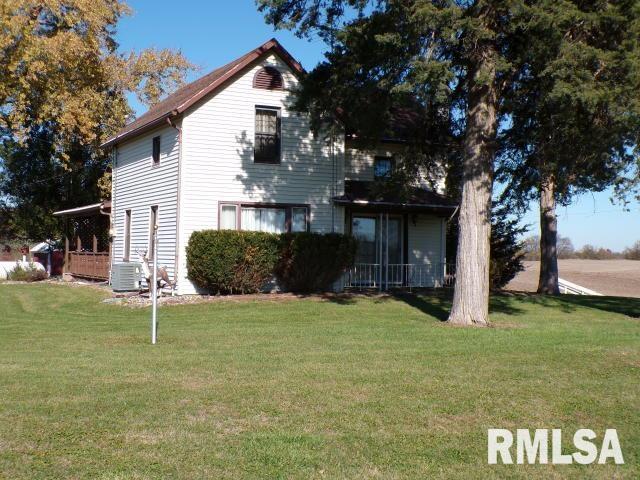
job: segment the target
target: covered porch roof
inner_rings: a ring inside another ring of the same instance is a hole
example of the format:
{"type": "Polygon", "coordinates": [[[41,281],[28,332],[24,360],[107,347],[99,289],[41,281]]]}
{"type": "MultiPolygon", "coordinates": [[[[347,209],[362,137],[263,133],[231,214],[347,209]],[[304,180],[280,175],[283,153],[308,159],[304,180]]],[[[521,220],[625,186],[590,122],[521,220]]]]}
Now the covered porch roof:
{"type": "Polygon", "coordinates": [[[111,207],[111,200],[106,200],[101,202],[97,203],[64,210],[54,212],[53,215],[63,217],[86,216],[97,214],[102,212],[105,213],[110,213],[111,207]]]}
{"type": "Polygon", "coordinates": [[[373,182],[359,181],[345,181],[345,191],[344,195],[334,197],[333,202],[338,205],[350,206],[363,210],[382,212],[419,212],[430,213],[442,216],[451,216],[457,208],[457,204],[447,197],[425,188],[411,187],[406,192],[396,192],[392,191],[380,192],[373,188],[373,182]]]}

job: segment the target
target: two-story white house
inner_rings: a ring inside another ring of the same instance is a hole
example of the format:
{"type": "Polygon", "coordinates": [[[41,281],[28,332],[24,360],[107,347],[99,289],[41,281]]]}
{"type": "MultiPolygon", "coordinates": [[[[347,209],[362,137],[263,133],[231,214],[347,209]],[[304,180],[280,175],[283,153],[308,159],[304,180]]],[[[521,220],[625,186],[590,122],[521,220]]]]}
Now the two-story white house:
{"type": "Polygon", "coordinates": [[[359,240],[357,264],[345,277],[344,286],[390,287],[395,285],[439,286],[444,280],[446,222],[456,207],[442,195],[424,188],[415,188],[409,201],[372,196],[368,188],[376,176],[386,176],[392,167],[398,146],[388,141],[374,151],[357,150],[346,137],[327,139],[312,134],[306,115],[291,110],[292,91],[304,71],[301,66],[274,38],[254,50],[183,87],[128,125],[104,144],[113,152],[112,191],[112,264],[137,260],[136,252],[150,250],[153,226],[158,225],[158,261],[175,281],[178,294],[196,293],[196,289],[188,279],[185,250],[192,232],[205,229],[233,229],[275,232],[292,231],[337,232],[354,234],[359,240]]]}

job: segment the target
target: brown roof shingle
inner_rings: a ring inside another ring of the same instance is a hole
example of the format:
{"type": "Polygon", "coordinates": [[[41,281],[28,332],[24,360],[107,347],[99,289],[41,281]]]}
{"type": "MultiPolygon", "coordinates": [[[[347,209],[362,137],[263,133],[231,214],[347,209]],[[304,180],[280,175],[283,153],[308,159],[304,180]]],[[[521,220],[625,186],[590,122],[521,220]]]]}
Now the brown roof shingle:
{"type": "Polygon", "coordinates": [[[260,46],[233,61],[182,87],[162,101],[152,107],[145,113],[119,131],[117,135],[107,140],[102,146],[109,147],[135,136],[166,121],[166,119],[182,113],[188,108],[203,97],[213,92],[231,78],[248,66],[271,51],[277,53],[289,66],[295,73],[300,74],[304,73],[304,69],[284,48],[274,37],[260,46]]]}

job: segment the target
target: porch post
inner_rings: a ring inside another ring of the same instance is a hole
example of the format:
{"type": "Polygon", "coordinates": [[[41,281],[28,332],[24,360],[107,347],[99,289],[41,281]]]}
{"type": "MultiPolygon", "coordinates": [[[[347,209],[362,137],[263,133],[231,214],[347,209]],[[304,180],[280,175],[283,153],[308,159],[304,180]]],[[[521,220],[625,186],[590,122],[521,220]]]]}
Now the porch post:
{"type": "Polygon", "coordinates": [[[382,245],[382,236],[383,232],[382,227],[383,215],[381,212],[379,215],[379,272],[379,291],[382,292],[382,276],[383,278],[382,271],[383,260],[382,256],[383,254],[382,245]]]}
{"type": "Polygon", "coordinates": [[[390,214],[386,213],[385,221],[386,237],[385,260],[386,260],[385,265],[386,274],[385,272],[386,283],[386,289],[388,289],[389,279],[389,255],[388,257],[389,251],[389,215],[390,214]]]}
{"type": "Polygon", "coordinates": [[[64,257],[63,273],[67,273],[70,271],[70,267],[69,263],[70,259],[70,251],[69,253],[70,245],[69,238],[66,234],[65,236],[64,257]]]}

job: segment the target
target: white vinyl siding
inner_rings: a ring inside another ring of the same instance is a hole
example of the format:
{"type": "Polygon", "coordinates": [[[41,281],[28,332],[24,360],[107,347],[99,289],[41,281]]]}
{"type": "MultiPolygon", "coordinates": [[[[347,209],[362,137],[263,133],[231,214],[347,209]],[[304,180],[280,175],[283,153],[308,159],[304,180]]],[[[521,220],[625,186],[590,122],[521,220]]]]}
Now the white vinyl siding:
{"type": "Polygon", "coordinates": [[[113,193],[112,212],[115,234],[113,246],[113,263],[121,263],[124,255],[126,210],[131,210],[130,249],[129,262],[139,262],[138,252],[143,253],[149,249],[150,210],[153,205],[158,205],[158,255],[159,265],[166,267],[169,277],[173,280],[175,261],[177,215],[179,145],[176,129],[165,127],[143,135],[118,146],[113,178],[113,193]],[[152,160],[153,148],[153,138],[160,135],[160,164],[154,165],[152,160]]]}
{"type": "Polygon", "coordinates": [[[374,181],[374,165],[376,157],[393,157],[398,154],[402,150],[400,146],[392,144],[385,144],[376,149],[368,150],[357,149],[350,141],[345,150],[345,180],[374,181]]]}
{"type": "Polygon", "coordinates": [[[429,272],[430,279],[429,282],[435,285],[436,280],[440,280],[440,269],[445,257],[444,231],[445,225],[445,221],[438,217],[431,215],[408,215],[408,263],[416,265],[426,265],[431,267],[424,272],[429,272]]]}
{"type": "MultiPolygon", "coordinates": [[[[306,204],[310,205],[309,218],[311,231],[330,232],[332,228],[332,194],[339,195],[343,194],[343,144],[338,140],[335,154],[337,186],[332,188],[333,168],[329,145],[321,136],[313,138],[306,116],[288,110],[291,99],[290,89],[294,87],[297,80],[285,64],[275,55],[271,55],[242,73],[226,87],[192,107],[183,120],[183,138],[179,235],[180,247],[178,293],[192,293],[196,291],[187,278],[184,249],[193,231],[218,228],[219,206],[227,202],[238,203],[244,202],[251,203],[306,204]],[[279,164],[254,164],[255,113],[257,107],[274,107],[280,109],[281,148],[279,164]],[[285,90],[269,90],[253,88],[253,76],[264,65],[274,66],[282,73],[285,90]]],[[[335,208],[335,231],[342,231],[344,224],[342,208],[335,208]]]]}
{"type": "MultiPolygon", "coordinates": [[[[395,166],[401,165],[402,160],[403,146],[399,144],[385,143],[374,149],[358,149],[353,141],[348,141],[345,148],[344,169],[345,180],[366,181],[373,181],[375,178],[374,169],[376,157],[393,157],[395,166]]],[[[445,183],[444,171],[437,173],[438,179],[435,183],[436,189],[439,193],[444,193],[445,183]]],[[[428,176],[425,170],[423,171],[417,184],[424,188],[432,188],[432,184],[427,180],[428,176]]]]}

